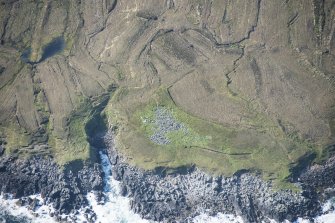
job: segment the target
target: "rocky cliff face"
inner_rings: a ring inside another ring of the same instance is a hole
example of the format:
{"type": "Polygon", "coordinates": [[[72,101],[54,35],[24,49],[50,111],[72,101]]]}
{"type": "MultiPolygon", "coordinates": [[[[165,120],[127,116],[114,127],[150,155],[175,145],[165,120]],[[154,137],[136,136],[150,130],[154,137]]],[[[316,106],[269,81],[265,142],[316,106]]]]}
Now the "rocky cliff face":
{"type": "MultiPolygon", "coordinates": [[[[273,219],[279,222],[286,220],[293,221],[300,217],[307,219],[312,218],[321,213],[321,205],[324,200],[334,195],[334,171],[335,163],[333,157],[321,165],[315,165],[304,170],[295,183],[301,191],[278,190],[269,182],[264,181],[259,173],[252,171],[244,170],[236,173],[230,177],[210,175],[194,166],[185,166],[173,169],[164,167],[159,167],[154,170],[148,171],[127,164],[127,158],[118,152],[115,146],[112,130],[109,130],[102,138],[106,147],[104,151],[108,155],[112,165],[112,176],[120,182],[122,195],[130,198],[131,209],[136,213],[140,214],[143,218],[160,222],[188,222],[194,217],[200,214],[216,215],[218,213],[233,214],[241,216],[245,222],[268,222],[273,219]]],[[[61,221],[61,214],[70,214],[66,221],[74,222],[79,209],[85,208],[86,217],[89,222],[95,222],[95,214],[88,203],[86,197],[87,193],[93,191],[97,194],[98,199],[103,198],[104,176],[101,169],[101,164],[95,163],[74,163],[62,169],[50,158],[34,157],[30,159],[21,160],[16,157],[7,156],[2,158],[0,166],[1,189],[3,193],[11,194],[16,198],[24,197],[18,201],[18,205],[26,206],[34,209],[37,201],[26,196],[41,193],[45,203],[51,203],[56,212],[51,212],[53,216],[61,221]]],[[[101,145],[102,140],[96,137],[94,142],[101,145]]]]}
{"type": "MultiPolygon", "coordinates": [[[[30,159],[22,160],[10,156],[8,157],[3,157],[0,164],[0,186],[2,193],[7,193],[13,195],[14,198],[26,197],[31,195],[40,194],[44,198],[46,203],[52,203],[56,211],[55,215],[67,214],[74,213],[81,208],[88,205],[85,195],[89,192],[94,191],[101,195],[103,187],[103,176],[101,166],[96,163],[88,163],[84,165],[79,163],[73,164],[62,169],[50,158],[34,157],[30,159]]],[[[29,202],[22,200],[22,205],[33,205],[33,199],[29,202]]]]}
{"type": "Polygon", "coordinates": [[[183,167],[176,169],[158,168],[153,171],[145,171],[129,165],[122,156],[119,156],[113,142],[111,135],[106,135],[106,141],[108,146],[107,151],[113,166],[113,177],[121,182],[122,194],[131,198],[131,208],[143,217],[147,219],[152,219],[159,222],[186,222],[199,214],[206,213],[210,215],[216,215],[218,212],[242,216],[245,222],[267,222],[271,219],[281,222],[285,220],[294,221],[299,217],[307,219],[311,218],[321,213],[321,201],[334,194],[332,189],[334,185],[331,179],[335,178],[333,170],[335,165],[332,158],[323,166],[314,166],[306,170],[297,184],[300,188],[301,192],[293,192],[290,190],[283,190],[277,191],[270,182],[265,182],[256,172],[242,171],[235,174],[231,177],[217,176],[211,176],[193,166],[189,167],[183,167]]]}

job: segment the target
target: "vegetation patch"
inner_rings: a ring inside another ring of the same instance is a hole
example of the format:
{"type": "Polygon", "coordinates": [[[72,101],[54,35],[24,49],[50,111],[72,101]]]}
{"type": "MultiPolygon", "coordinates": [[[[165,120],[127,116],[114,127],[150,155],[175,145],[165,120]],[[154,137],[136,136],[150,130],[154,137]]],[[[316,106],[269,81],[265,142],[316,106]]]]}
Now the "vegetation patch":
{"type": "Polygon", "coordinates": [[[288,188],[286,181],[290,174],[290,167],[302,156],[313,148],[294,138],[287,137],[283,134],[278,134],[278,130],[271,130],[272,126],[267,119],[257,116],[251,121],[250,128],[236,128],[229,126],[225,126],[198,118],[180,109],[173,101],[166,89],[160,88],[145,102],[127,103],[128,97],[132,97],[137,94],[131,90],[120,89],[111,100],[105,111],[110,124],[117,127],[116,136],[116,144],[120,151],[124,153],[131,163],[145,169],[152,169],[162,166],[169,168],[175,168],[182,166],[195,165],[212,173],[217,174],[231,175],[242,168],[261,172],[265,179],[276,181],[279,187],[288,188]],[[252,128],[261,124],[264,128],[252,128]]]}
{"type": "Polygon", "coordinates": [[[98,131],[97,128],[101,126],[96,123],[92,122],[92,120],[96,120],[96,116],[100,114],[102,108],[109,97],[108,95],[104,95],[106,96],[101,96],[99,101],[95,101],[95,103],[84,97],[79,107],[69,118],[67,135],[66,139],[54,137],[50,137],[49,143],[54,149],[54,154],[57,161],[59,165],[64,165],[76,160],[84,161],[96,157],[92,157],[93,153],[89,141],[89,134],[94,134],[98,131]]]}
{"type": "Polygon", "coordinates": [[[31,136],[21,128],[17,125],[13,123],[14,124],[10,124],[5,127],[0,127],[0,135],[3,135],[6,140],[6,154],[10,154],[18,152],[20,148],[29,146],[31,142],[31,136]]]}

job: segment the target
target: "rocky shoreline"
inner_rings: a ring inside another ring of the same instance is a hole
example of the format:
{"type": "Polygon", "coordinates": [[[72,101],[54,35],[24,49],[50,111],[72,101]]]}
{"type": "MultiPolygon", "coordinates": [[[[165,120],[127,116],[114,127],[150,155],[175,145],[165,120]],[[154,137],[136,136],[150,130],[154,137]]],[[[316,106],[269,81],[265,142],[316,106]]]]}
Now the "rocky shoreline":
{"type": "Polygon", "coordinates": [[[303,182],[300,183],[304,190],[300,193],[296,193],[289,190],[273,191],[271,183],[263,181],[257,174],[244,171],[235,174],[231,177],[225,177],[221,176],[215,177],[209,175],[195,167],[186,167],[175,170],[170,173],[165,169],[158,168],[153,171],[144,171],[130,165],[118,154],[113,145],[113,141],[111,136],[107,136],[108,154],[113,165],[113,175],[115,179],[121,182],[123,195],[131,198],[131,206],[133,210],[144,218],[162,222],[188,222],[188,220],[202,213],[210,215],[214,215],[218,213],[231,214],[242,216],[245,222],[269,222],[270,218],[282,223],[284,219],[293,221],[300,217],[313,217],[319,214],[321,210],[321,206],[314,188],[304,186],[303,182]]]}
{"type": "MultiPolygon", "coordinates": [[[[157,168],[152,171],[145,171],[129,165],[126,160],[117,151],[113,142],[112,133],[108,132],[103,138],[108,156],[112,165],[112,176],[120,182],[122,195],[130,198],[131,209],[136,213],[140,214],[143,218],[160,222],[190,222],[192,218],[204,213],[213,216],[218,213],[239,215],[247,222],[268,222],[273,219],[279,222],[286,220],[293,221],[300,217],[311,218],[321,213],[321,204],[320,199],[325,200],[334,194],[332,189],[334,176],[335,158],[329,159],[325,164],[311,167],[298,178],[302,192],[298,193],[287,190],[274,191],[270,182],[264,182],[258,174],[242,170],[231,177],[212,176],[193,166],[183,167],[176,169],[157,168]]],[[[86,197],[87,193],[95,191],[98,199],[103,197],[104,178],[101,162],[74,163],[62,169],[49,157],[33,157],[24,161],[11,156],[3,156],[0,161],[0,186],[2,194],[12,194],[14,198],[19,198],[18,205],[27,206],[34,208],[36,200],[27,198],[27,196],[40,193],[46,204],[52,204],[55,212],[51,214],[60,220],[62,215],[75,216],[79,209],[86,208],[88,222],[95,222],[95,213],[91,210],[86,197]]]]}
{"type": "MultiPolygon", "coordinates": [[[[55,212],[51,213],[56,219],[60,220],[62,215],[73,215],[77,214],[79,209],[88,205],[86,194],[91,191],[95,191],[97,195],[101,197],[103,186],[103,175],[100,164],[96,163],[73,163],[61,169],[50,157],[42,157],[38,156],[24,160],[18,159],[12,156],[5,156],[0,159],[0,186],[2,194],[6,197],[19,198],[17,205],[22,206],[27,206],[32,210],[37,206],[38,200],[29,198],[28,196],[37,194],[41,194],[45,204],[52,204],[53,208],[55,212]]],[[[90,215],[89,221],[94,222],[94,214],[87,210],[90,215]]]]}

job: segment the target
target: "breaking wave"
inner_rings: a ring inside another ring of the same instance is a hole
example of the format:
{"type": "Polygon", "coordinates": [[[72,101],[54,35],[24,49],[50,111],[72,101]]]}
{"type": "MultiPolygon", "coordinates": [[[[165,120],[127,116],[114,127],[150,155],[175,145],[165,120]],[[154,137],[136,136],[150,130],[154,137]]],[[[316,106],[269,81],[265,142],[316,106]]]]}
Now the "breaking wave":
{"type": "MultiPolygon", "coordinates": [[[[111,177],[111,165],[107,155],[101,152],[100,154],[103,170],[105,177],[105,186],[104,191],[105,197],[105,201],[98,201],[94,193],[88,193],[87,198],[91,207],[89,207],[96,215],[96,223],[153,223],[153,221],[143,219],[132,211],[130,207],[130,199],[126,197],[121,196],[119,182],[111,177]]],[[[32,222],[37,223],[55,223],[61,221],[65,221],[79,223],[87,222],[87,218],[90,212],[86,212],[87,207],[79,210],[77,214],[73,215],[62,215],[57,218],[54,216],[55,211],[52,206],[52,204],[47,204],[40,195],[35,195],[28,197],[36,202],[32,205],[20,205],[19,199],[13,199],[10,195],[2,194],[0,197],[0,223],[28,223],[32,222]]],[[[243,219],[239,216],[223,214],[220,213],[215,216],[209,216],[206,214],[202,214],[188,221],[191,223],[244,223],[243,219]]],[[[323,214],[314,219],[315,223],[335,223],[335,198],[334,198],[327,201],[323,206],[323,214]]],[[[300,218],[294,223],[312,223],[312,221],[300,218]]],[[[277,223],[276,221],[269,219],[270,223],[277,223]]],[[[289,221],[284,222],[289,223],[289,221]]]]}

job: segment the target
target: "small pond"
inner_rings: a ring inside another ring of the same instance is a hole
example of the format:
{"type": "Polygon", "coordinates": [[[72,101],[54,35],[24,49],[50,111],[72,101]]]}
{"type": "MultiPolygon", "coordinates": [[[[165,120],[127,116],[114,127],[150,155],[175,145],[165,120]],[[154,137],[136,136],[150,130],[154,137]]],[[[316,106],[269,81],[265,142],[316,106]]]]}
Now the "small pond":
{"type": "Polygon", "coordinates": [[[41,59],[39,61],[35,62],[30,61],[29,59],[31,52],[31,48],[28,49],[23,52],[21,56],[22,61],[26,63],[34,64],[42,62],[50,57],[51,57],[62,51],[65,47],[65,42],[63,37],[57,37],[44,47],[43,50],[41,59]]]}

